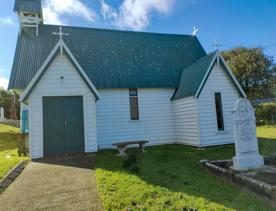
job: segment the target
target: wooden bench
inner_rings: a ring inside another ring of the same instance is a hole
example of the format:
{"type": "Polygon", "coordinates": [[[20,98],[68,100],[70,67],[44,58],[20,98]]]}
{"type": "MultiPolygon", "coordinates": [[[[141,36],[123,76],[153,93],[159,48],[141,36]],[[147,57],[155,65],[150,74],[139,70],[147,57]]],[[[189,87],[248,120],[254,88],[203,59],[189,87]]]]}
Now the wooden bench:
{"type": "Polygon", "coordinates": [[[139,147],[141,152],[145,152],[144,147],[146,143],[150,143],[148,141],[144,140],[138,140],[134,141],[130,141],[118,142],[111,145],[116,146],[119,152],[118,156],[124,156],[126,155],[125,150],[127,149],[128,145],[139,144],[139,147]]]}

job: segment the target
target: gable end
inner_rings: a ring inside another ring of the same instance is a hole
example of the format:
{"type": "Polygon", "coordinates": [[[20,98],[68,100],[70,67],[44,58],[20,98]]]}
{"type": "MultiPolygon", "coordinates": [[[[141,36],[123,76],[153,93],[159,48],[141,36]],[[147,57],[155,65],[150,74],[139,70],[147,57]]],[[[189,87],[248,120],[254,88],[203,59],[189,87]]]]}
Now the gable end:
{"type": "Polygon", "coordinates": [[[38,71],[22,94],[19,100],[23,102],[28,98],[44,74],[52,63],[53,61],[60,52],[60,48],[63,48],[63,52],[67,57],[73,65],[79,74],[95,97],[96,101],[100,98],[99,94],[94,86],[88,78],[83,70],[66,45],[62,40],[60,40],[53,49],[38,71]]]}
{"type": "Polygon", "coordinates": [[[218,51],[217,54],[217,59],[214,60],[208,69],[208,70],[205,75],[202,82],[197,91],[195,95],[196,98],[198,98],[206,82],[207,81],[210,74],[213,69],[214,65],[218,62],[223,68],[223,69],[226,73],[238,91],[241,97],[245,98],[247,97],[241,86],[230,69],[227,65],[225,61],[221,55],[220,56],[218,51]]]}

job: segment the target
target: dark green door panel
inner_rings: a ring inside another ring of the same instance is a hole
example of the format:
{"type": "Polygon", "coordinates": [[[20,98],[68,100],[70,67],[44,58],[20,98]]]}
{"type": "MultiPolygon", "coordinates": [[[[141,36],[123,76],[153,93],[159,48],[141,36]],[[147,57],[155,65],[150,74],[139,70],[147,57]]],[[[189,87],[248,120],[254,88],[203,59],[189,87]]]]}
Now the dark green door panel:
{"type": "Polygon", "coordinates": [[[61,97],[46,97],[48,98],[43,98],[43,128],[44,150],[44,155],[63,153],[64,153],[64,119],[63,98],[61,97]]]}
{"type": "Polygon", "coordinates": [[[83,109],[83,98],[80,96],[74,96],[70,97],[43,97],[43,128],[44,156],[56,154],[69,153],[80,152],[84,152],[84,132],[83,109]]]}
{"type": "Polygon", "coordinates": [[[84,146],[84,131],[83,110],[83,101],[82,97],[65,97],[64,100],[64,104],[65,126],[65,151],[68,152],[83,152],[84,146]]]}

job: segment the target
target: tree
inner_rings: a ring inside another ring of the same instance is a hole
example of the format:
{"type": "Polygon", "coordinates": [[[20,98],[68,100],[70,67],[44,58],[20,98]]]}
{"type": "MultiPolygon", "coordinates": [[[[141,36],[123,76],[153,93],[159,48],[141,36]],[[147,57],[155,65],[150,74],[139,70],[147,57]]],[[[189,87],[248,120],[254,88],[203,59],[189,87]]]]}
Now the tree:
{"type": "Polygon", "coordinates": [[[274,87],[273,89],[275,78],[276,69],[273,63],[273,57],[270,57],[264,54],[263,48],[258,47],[254,48],[238,47],[230,50],[222,52],[222,55],[225,59],[228,64],[235,75],[237,79],[246,93],[249,99],[269,97],[273,97],[274,87]]]}
{"type": "Polygon", "coordinates": [[[9,118],[10,116],[10,111],[12,99],[13,95],[15,95],[16,102],[17,118],[18,120],[20,117],[20,103],[18,99],[19,99],[19,95],[15,92],[11,91],[7,91],[4,89],[0,87],[0,107],[3,107],[4,109],[4,114],[6,118],[9,118]]]}
{"type": "Polygon", "coordinates": [[[273,69],[273,74],[272,72],[273,76],[273,80],[272,78],[271,82],[272,80],[271,84],[269,88],[269,93],[271,93],[271,96],[276,96],[276,64],[273,69]]]}

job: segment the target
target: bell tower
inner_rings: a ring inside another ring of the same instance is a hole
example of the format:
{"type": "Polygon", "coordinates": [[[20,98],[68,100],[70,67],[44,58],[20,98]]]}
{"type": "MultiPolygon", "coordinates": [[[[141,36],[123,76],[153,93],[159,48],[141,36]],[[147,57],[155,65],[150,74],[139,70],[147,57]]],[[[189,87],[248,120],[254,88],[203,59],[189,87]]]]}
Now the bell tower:
{"type": "Polygon", "coordinates": [[[20,32],[18,33],[21,33],[23,28],[31,27],[36,29],[36,36],[38,36],[39,30],[38,31],[39,24],[42,24],[43,22],[43,16],[42,11],[41,0],[15,0],[14,11],[15,12],[17,13],[19,20],[20,28],[20,32]]]}

